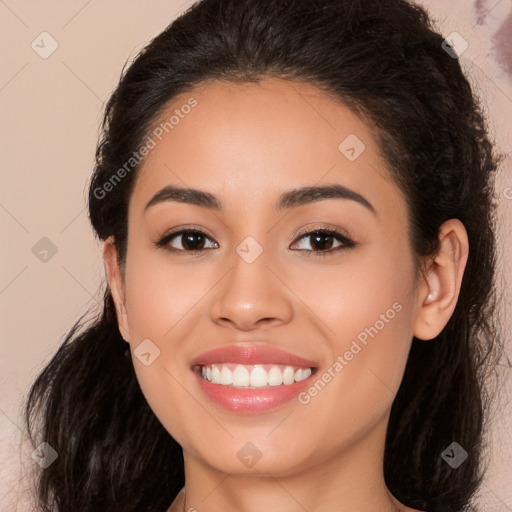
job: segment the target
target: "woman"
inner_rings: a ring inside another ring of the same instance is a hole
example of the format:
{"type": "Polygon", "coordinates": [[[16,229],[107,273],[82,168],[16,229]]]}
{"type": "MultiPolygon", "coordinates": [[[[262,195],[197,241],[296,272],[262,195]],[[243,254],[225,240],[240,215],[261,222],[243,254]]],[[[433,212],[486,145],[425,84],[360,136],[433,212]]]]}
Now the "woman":
{"type": "Polygon", "coordinates": [[[497,164],[480,111],[453,49],[432,28],[426,12],[405,0],[378,2],[347,0],[202,0],[175,21],[137,56],[108,102],[89,193],[90,221],[102,242],[107,281],[103,314],[88,327],[78,321],[30,391],[26,416],[35,447],[44,440],[58,455],[37,477],[41,510],[78,511],[338,511],[466,511],[482,477],[481,439],[485,421],[484,369],[501,345],[493,322],[495,258],[493,182],[497,164]]]}

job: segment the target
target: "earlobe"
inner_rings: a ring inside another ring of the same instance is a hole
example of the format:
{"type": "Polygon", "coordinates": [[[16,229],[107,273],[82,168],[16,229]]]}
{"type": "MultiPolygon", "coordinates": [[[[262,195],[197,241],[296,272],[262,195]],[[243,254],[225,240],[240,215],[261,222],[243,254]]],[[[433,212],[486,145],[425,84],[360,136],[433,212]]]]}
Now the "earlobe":
{"type": "Polygon", "coordinates": [[[419,287],[417,313],[414,324],[414,336],[419,339],[428,340],[435,338],[447,324],[455,309],[459,294],[463,275],[468,256],[468,241],[466,229],[458,219],[450,219],[441,226],[439,238],[440,242],[439,251],[431,261],[423,276],[419,287]]]}
{"type": "Polygon", "coordinates": [[[124,284],[118,258],[118,252],[114,242],[114,238],[111,236],[105,241],[103,249],[103,259],[108,283],[115,305],[119,329],[121,334],[125,341],[130,342],[130,336],[128,326],[128,321],[124,293],[124,284]]]}

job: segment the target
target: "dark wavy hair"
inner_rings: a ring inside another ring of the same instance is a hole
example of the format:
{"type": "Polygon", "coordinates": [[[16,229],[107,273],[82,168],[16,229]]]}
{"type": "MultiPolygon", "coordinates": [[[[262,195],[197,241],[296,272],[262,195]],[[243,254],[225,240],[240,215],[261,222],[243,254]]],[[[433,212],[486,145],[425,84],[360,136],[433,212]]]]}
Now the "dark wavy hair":
{"type": "MultiPolygon", "coordinates": [[[[128,206],[140,163],[103,197],[98,192],[141,145],[158,118],[177,95],[214,80],[238,83],[255,82],[268,77],[311,84],[347,106],[370,126],[393,178],[406,198],[411,227],[410,242],[419,270],[423,261],[437,252],[439,228],[448,219],[457,218],[465,225],[469,239],[469,256],[455,311],[443,331],[432,342],[414,339],[402,382],[392,406],[385,447],[384,472],[387,488],[405,505],[434,512],[466,511],[479,486],[484,472],[482,451],[491,394],[485,379],[501,346],[496,318],[496,202],[493,182],[500,161],[490,142],[483,113],[457,58],[443,48],[443,36],[437,32],[425,10],[405,0],[204,0],[194,4],[148,44],[125,70],[106,106],[88,198],[89,218],[100,241],[113,235],[123,269],[126,256],[128,206]],[[454,471],[440,455],[455,440],[469,453],[469,460],[454,471]]],[[[50,466],[36,474],[38,508],[45,511],[77,512],[118,511],[166,511],[184,484],[183,450],[156,418],[141,392],[126,343],[119,332],[113,298],[106,284],[102,313],[86,324],[82,317],[75,323],[55,355],[37,377],[26,400],[25,416],[32,444],[46,440],[60,455],[50,466]]]]}

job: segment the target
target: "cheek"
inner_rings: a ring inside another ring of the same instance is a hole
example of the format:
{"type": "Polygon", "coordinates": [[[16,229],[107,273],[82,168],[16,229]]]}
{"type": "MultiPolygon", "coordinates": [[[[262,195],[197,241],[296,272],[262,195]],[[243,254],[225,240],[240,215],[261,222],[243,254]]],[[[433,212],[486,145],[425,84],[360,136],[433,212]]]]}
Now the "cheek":
{"type": "Polygon", "coordinates": [[[361,417],[366,417],[369,425],[388,410],[400,385],[407,359],[413,334],[414,292],[414,269],[412,257],[404,244],[401,248],[390,244],[379,250],[362,251],[348,258],[334,270],[314,280],[307,289],[312,311],[318,311],[321,322],[317,322],[328,341],[327,372],[319,375],[318,390],[311,389],[313,396],[304,396],[304,403],[311,399],[313,415],[328,416],[331,421],[338,421],[342,410],[351,410],[350,418],[344,417],[343,421],[354,422],[354,428],[365,423],[361,417]],[[336,403],[338,407],[331,409],[325,407],[326,402],[336,403]]]}
{"type": "Polygon", "coordinates": [[[127,263],[126,282],[126,298],[133,364],[141,387],[149,403],[157,415],[165,413],[173,403],[190,400],[183,392],[182,382],[183,376],[189,377],[189,369],[187,365],[194,347],[187,338],[193,332],[197,322],[197,316],[206,293],[204,277],[191,270],[191,266],[171,264],[159,255],[133,251],[127,263]],[[142,351],[142,346],[147,346],[151,355],[148,359],[155,361],[147,365],[138,356],[142,351]]]}
{"type": "MultiPolygon", "coordinates": [[[[308,314],[318,325],[327,338],[331,340],[332,349],[339,353],[347,350],[347,342],[358,337],[364,342],[365,338],[371,336],[366,329],[375,327],[380,338],[387,338],[384,333],[390,334],[404,325],[408,325],[411,312],[405,307],[413,303],[414,271],[412,257],[405,248],[399,248],[390,243],[380,245],[376,244],[353,252],[348,252],[334,265],[319,265],[308,269],[299,268],[287,272],[287,282],[293,283],[293,291],[310,310],[308,314]]],[[[375,335],[375,328],[369,330],[375,335]]]]}
{"type": "Polygon", "coordinates": [[[166,260],[165,255],[159,254],[155,251],[145,253],[140,250],[140,254],[134,254],[127,265],[126,295],[129,326],[131,335],[137,339],[151,338],[162,339],[172,337],[172,329],[183,331],[182,321],[187,322],[187,317],[194,306],[199,303],[206,293],[204,278],[191,265],[171,264],[170,259],[166,260]]]}

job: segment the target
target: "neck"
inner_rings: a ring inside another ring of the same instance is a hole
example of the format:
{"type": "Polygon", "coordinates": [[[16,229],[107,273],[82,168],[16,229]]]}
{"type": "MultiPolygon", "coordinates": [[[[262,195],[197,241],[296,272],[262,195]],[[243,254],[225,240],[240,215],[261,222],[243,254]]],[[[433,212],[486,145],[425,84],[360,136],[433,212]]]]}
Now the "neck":
{"type": "Polygon", "coordinates": [[[285,474],[273,474],[269,471],[253,472],[249,474],[231,473],[223,473],[205,462],[184,451],[186,485],[184,494],[178,497],[170,511],[175,512],[194,510],[204,512],[224,512],[229,509],[244,512],[278,512],[295,512],[301,509],[310,512],[324,512],[329,509],[339,512],[352,512],[356,510],[379,510],[379,512],[395,512],[406,510],[390,493],[385,484],[383,472],[383,457],[385,430],[377,428],[349,447],[315,465],[305,465],[303,470],[291,470],[285,474]]]}

